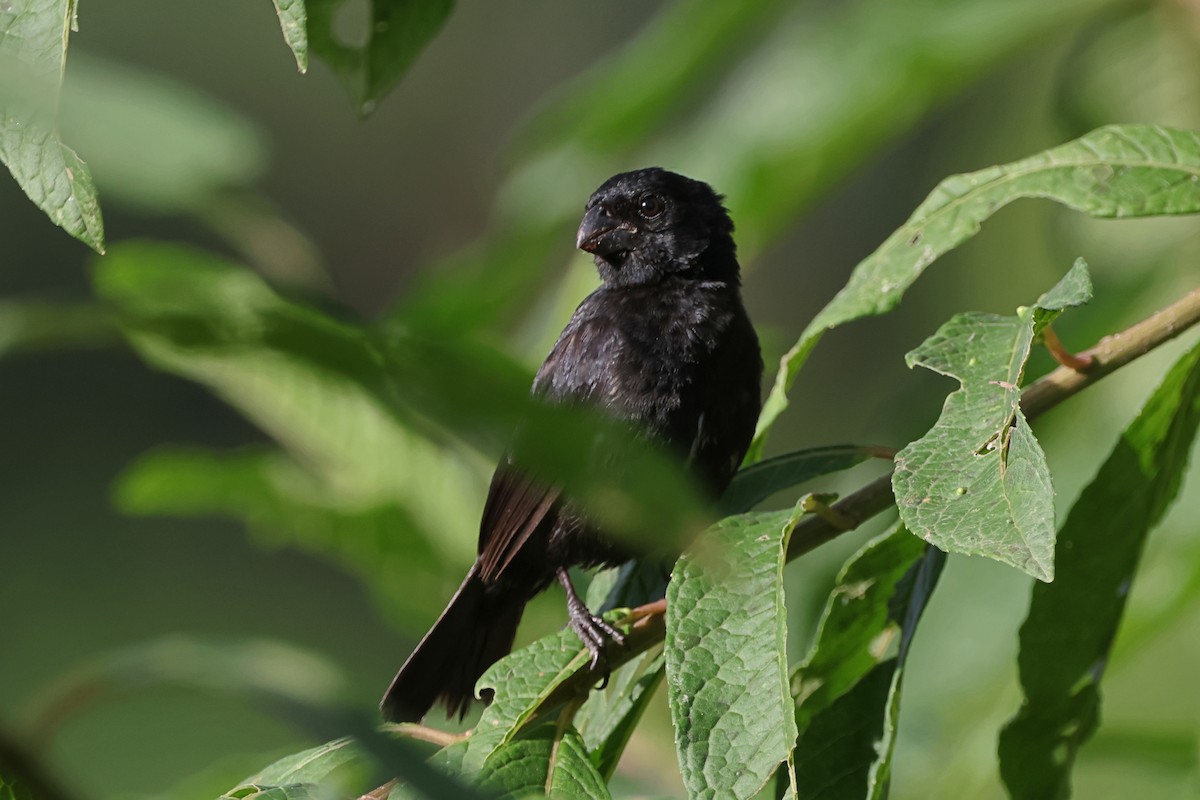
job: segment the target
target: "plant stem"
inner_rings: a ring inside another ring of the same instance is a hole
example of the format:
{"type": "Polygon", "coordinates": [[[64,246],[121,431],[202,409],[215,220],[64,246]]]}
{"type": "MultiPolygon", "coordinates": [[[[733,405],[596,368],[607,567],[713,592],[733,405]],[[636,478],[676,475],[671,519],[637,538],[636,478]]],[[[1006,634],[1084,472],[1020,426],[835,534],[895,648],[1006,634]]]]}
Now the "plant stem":
{"type": "Polygon", "coordinates": [[[1026,417],[1031,420],[1114,371],[1179,335],[1200,321],[1200,287],[1170,305],[1124,331],[1105,337],[1093,347],[1077,354],[1076,358],[1091,359],[1091,366],[1083,372],[1067,367],[1059,367],[1025,389],[1022,394],[1021,405],[1026,417]]]}

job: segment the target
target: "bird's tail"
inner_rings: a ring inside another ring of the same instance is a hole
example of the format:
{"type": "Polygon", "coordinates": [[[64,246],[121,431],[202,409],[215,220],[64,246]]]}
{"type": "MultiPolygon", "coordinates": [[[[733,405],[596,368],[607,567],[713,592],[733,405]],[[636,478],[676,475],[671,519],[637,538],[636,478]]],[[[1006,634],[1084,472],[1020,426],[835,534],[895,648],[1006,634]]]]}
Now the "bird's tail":
{"type": "Polygon", "coordinates": [[[448,716],[465,715],[474,697],[475,684],[486,669],[510,652],[526,599],[513,600],[487,596],[477,567],[473,567],[435,624],[425,636],[395,676],[380,704],[383,717],[390,722],[415,722],[423,718],[437,701],[444,702],[448,716]]]}

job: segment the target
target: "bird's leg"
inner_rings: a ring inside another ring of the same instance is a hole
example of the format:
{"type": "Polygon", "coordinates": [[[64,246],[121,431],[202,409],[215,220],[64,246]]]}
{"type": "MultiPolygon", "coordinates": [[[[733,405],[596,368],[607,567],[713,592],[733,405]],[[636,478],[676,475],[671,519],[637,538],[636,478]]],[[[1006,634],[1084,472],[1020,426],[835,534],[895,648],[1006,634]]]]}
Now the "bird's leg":
{"type": "Polygon", "coordinates": [[[592,655],[590,667],[593,671],[600,667],[604,673],[602,686],[608,682],[608,672],[606,650],[610,642],[624,646],[625,638],[622,633],[598,616],[592,614],[578,595],[565,568],[559,567],[556,571],[556,575],[566,594],[569,619],[569,624],[592,655]]]}

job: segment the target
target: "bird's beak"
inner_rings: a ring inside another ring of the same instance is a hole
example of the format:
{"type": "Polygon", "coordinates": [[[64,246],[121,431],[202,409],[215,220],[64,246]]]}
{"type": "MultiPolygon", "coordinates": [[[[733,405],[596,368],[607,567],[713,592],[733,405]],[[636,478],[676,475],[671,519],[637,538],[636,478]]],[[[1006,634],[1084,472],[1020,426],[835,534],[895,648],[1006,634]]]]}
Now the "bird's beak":
{"type": "Polygon", "coordinates": [[[630,249],[632,243],[631,238],[632,231],[628,227],[609,216],[600,205],[587,210],[579,228],[577,238],[577,248],[589,253],[605,258],[630,249]]]}

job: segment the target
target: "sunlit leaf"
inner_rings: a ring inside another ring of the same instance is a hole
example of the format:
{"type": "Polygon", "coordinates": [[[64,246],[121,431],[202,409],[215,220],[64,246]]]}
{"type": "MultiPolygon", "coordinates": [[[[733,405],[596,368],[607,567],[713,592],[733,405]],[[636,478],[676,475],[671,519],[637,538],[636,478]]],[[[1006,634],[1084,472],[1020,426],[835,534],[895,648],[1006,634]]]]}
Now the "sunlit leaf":
{"type": "Polygon", "coordinates": [[[73,236],[99,252],[104,252],[104,232],[97,197],[88,166],[59,138],[56,119],[59,92],[65,66],[68,37],[75,24],[75,0],[24,0],[0,4],[0,162],[4,163],[30,199],[56,223],[73,236]]]}
{"type": "Polygon", "coordinates": [[[155,365],[203,383],[273,436],[313,477],[306,487],[295,472],[289,477],[276,468],[270,479],[278,486],[289,486],[293,495],[309,491],[352,517],[379,506],[399,505],[409,523],[384,534],[399,542],[421,536],[446,555],[469,553],[478,515],[471,500],[481,494],[480,478],[471,460],[416,433],[387,389],[389,381],[380,351],[365,328],[342,322],[277,296],[258,276],[221,259],[181,247],[135,243],[122,245],[100,264],[95,276],[99,293],[116,309],[119,324],[138,350],[155,365]]]}
{"type": "Polygon", "coordinates": [[[316,783],[325,779],[335,770],[362,757],[358,747],[352,739],[342,738],[318,746],[280,759],[245,781],[244,784],[273,785],[282,785],[302,783],[316,783]]]}
{"type": "Polygon", "coordinates": [[[307,71],[308,63],[308,49],[307,16],[305,0],[273,0],[284,38],[294,55],[299,71],[303,73],[307,71]]]}
{"type": "Polygon", "coordinates": [[[1054,529],[1053,489],[1044,454],[1020,408],[1021,380],[1034,338],[1061,308],[1086,302],[1092,294],[1085,264],[1080,259],[1062,281],[1039,299],[1036,305],[1010,317],[974,313],[957,315],[905,358],[910,366],[916,364],[959,380],[960,388],[947,397],[939,420],[925,435],[896,454],[892,485],[902,520],[912,532],[946,551],[984,555],[1017,567],[1045,582],[1053,579],[1054,529]]]}
{"type": "Polygon", "coordinates": [[[253,776],[241,782],[239,786],[223,794],[221,799],[232,798],[236,800],[319,800],[330,795],[328,788],[321,786],[336,770],[362,760],[364,756],[356,742],[348,738],[341,738],[313,748],[281,758],[253,776]]]}
{"type": "Polygon", "coordinates": [[[574,632],[568,628],[540,639],[528,646],[511,654],[490,667],[478,681],[477,689],[495,691],[494,699],[484,712],[471,737],[460,747],[462,753],[456,760],[458,768],[466,775],[476,775],[497,748],[512,741],[559,684],[590,662],[590,655],[574,632]]]}

